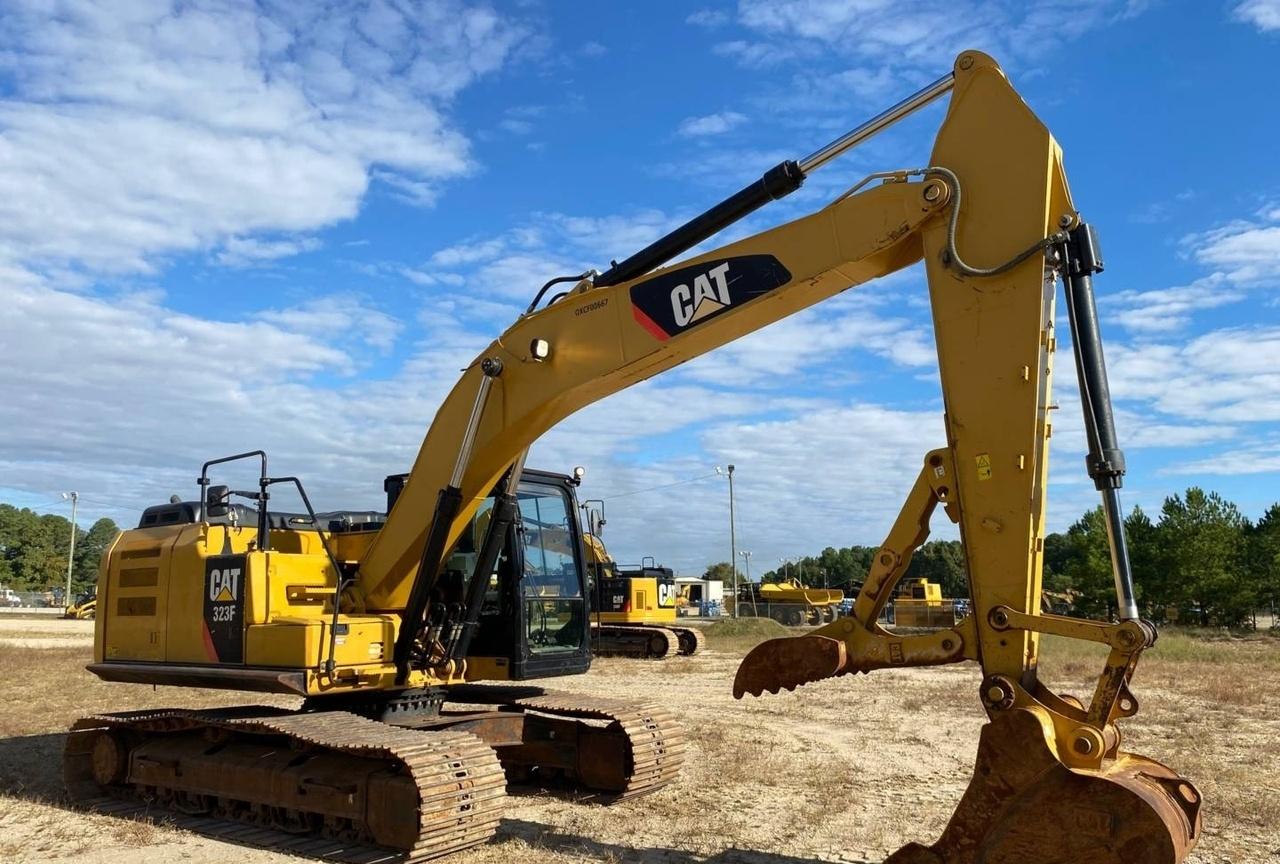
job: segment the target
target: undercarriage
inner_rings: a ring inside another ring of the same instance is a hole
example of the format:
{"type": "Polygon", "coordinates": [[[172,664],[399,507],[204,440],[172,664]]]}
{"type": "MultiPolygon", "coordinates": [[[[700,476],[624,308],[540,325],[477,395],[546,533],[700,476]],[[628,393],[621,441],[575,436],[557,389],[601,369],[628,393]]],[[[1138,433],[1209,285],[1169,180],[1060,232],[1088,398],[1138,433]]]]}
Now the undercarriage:
{"type": "Polygon", "coordinates": [[[64,755],[64,777],[73,801],[103,813],[153,816],[158,809],[180,827],[240,843],[340,861],[425,860],[488,841],[496,833],[509,787],[566,788],[595,793],[594,800],[609,803],[659,790],[678,776],[685,747],[684,732],[668,711],[652,706],[522,688],[468,685],[443,692],[447,701],[422,697],[377,706],[367,700],[347,706],[355,710],[315,710],[315,699],[298,712],[258,706],[201,711],[169,710],[96,715],[79,720],[71,730],[64,755]]]}
{"type": "Polygon", "coordinates": [[[612,656],[651,659],[660,659],[672,656],[690,656],[701,652],[705,647],[705,637],[698,628],[653,624],[592,624],[593,652],[599,656],[612,656]]]}

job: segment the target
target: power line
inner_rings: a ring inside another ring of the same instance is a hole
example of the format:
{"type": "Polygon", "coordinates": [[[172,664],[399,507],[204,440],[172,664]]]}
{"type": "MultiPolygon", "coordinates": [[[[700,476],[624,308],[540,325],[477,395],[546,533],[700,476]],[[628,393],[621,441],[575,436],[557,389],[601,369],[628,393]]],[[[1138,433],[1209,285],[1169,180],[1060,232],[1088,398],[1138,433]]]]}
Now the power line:
{"type": "Polygon", "coordinates": [[[715,472],[688,479],[613,495],[605,496],[600,496],[604,500],[611,500],[674,487],[702,481],[711,477],[720,476],[718,472],[715,472]]]}

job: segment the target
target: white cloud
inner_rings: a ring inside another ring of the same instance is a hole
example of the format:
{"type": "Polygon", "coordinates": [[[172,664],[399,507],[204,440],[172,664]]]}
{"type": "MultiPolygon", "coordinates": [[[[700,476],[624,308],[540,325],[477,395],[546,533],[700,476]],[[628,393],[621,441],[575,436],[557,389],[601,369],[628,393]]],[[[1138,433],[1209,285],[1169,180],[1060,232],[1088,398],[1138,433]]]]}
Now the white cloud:
{"type": "Polygon", "coordinates": [[[1268,32],[1280,30],[1280,0],[1246,0],[1234,8],[1233,15],[1237,20],[1252,24],[1261,31],[1268,32]]]}
{"type": "Polygon", "coordinates": [[[779,39],[798,38],[823,43],[842,53],[899,64],[936,66],[939,57],[951,56],[977,45],[999,56],[1027,56],[1040,49],[1045,38],[1076,36],[1128,10],[1122,0],[1083,0],[1072,5],[1072,15],[1061,15],[1060,4],[1051,0],[1018,4],[994,4],[972,0],[923,0],[906,4],[888,0],[740,0],[739,21],[744,26],[779,39]]]}
{"type": "MultiPolygon", "coordinates": [[[[1280,224],[1239,220],[1191,239],[1197,243],[1195,257],[1202,263],[1222,269],[1231,280],[1241,283],[1253,283],[1280,279],[1280,224]]],[[[1270,222],[1280,221],[1273,210],[1264,214],[1270,222]]]]}
{"type": "Polygon", "coordinates": [[[764,69],[779,65],[793,58],[796,54],[795,49],[765,41],[730,40],[713,45],[712,50],[716,55],[732,58],[747,68],[764,69]]]}
{"type": "Polygon", "coordinates": [[[825,128],[831,119],[882,108],[949,70],[959,52],[977,47],[991,54],[1009,70],[1041,63],[1046,46],[1077,37],[1108,22],[1138,15],[1145,6],[1124,0],[1079,0],[1066,13],[1060,0],[1035,0],[1021,4],[982,0],[740,0],[736,23],[749,31],[748,38],[727,39],[713,46],[713,51],[751,69],[789,67],[795,70],[783,82],[758,96],[760,104],[799,125],[825,128]]]}
{"type": "Polygon", "coordinates": [[[655,210],[642,210],[630,214],[601,217],[588,217],[557,213],[535,213],[528,222],[491,237],[475,237],[436,251],[429,257],[429,268],[416,268],[415,280],[425,284],[430,280],[470,285],[472,290],[484,296],[513,300],[531,301],[539,287],[552,277],[578,274],[591,267],[602,268],[607,265],[606,255],[622,259],[651,242],[675,224],[666,214],[655,210]]]}
{"type": "Polygon", "coordinates": [[[1139,333],[1160,333],[1178,330],[1187,325],[1196,311],[1214,308],[1241,301],[1246,295],[1223,274],[1218,273],[1196,280],[1186,286],[1142,291],[1129,290],[1106,296],[1102,300],[1105,306],[1121,308],[1112,319],[1128,329],[1139,333]]]}
{"type": "Polygon", "coordinates": [[[1103,302],[1119,309],[1116,320],[1130,330],[1141,333],[1158,333],[1179,330],[1190,322],[1195,312],[1236,303],[1248,297],[1248,289],[1273,285],[1280,280],[1280,223],[1280,208],[1269,205],[1260,210],[1256,220],[1235,220],[1223,226],[1184,238],[1184,242],[1191,246],[1193,259],[1215,271],[1186,285],[1162,289],[1124,291],[1105,298],[1103,302]]]}
{"type": "Polygon", "coordinates": [[[401,323],[391,315],[367,305],[358,297],[347,295],[328,295],[309,300],[295,307],[278,310],[266,310],[255,315],[258,319],[276,324],[286,331],[314,337],[328,343],[341,343],[349,340],[367,345],[384,352],[392,348],[402,328],[401,323]]]}
{"type": "Polygon", "coordinates": [[[11,89],[0,105],[0,260],[47,269],[71,264],[95,271],[149,271],[155,255],[199,249],[261,231],[306,232],[355,216],[375,164],[383,179],[412,200],[429,201],[439,183],[473,168],[466,139],[449,124],[443,110],[462,87],[501,66],[524,31],[486,8],[465,6],[455,0],[392,7],[383,3],[311,8],[232,6],[210,2],[131,4],[74,0],[53,17],[44,2],[12,3],[0,22],[0,38],[8,47],[0,62],[11,89]]]}
{"type": "MultiPolygon", "coordinates": [[[[829,365],[831,358],[859,350],[888,360],[899,367],[937,368],[936,351],[928,324],[901,317],[883,317],[874,308],[883,297],[867,297],[859,287],[846,294],[826,301],[819,306],[781,320],[688,363],[679,374],[696,381],[725,386],[771,388],[792,385],[798,373],[829,365]]],[[[848,387],[857,370],[831,370],[808,379],[810,386],[848,387]]]]}
{"type": "Polygon", "coordinates": [[[1200,459],[1182,461],[1160,469],[1160,475],[1179,476],[1209,476],[1214,477],[1247,475],[1269,473],[1280,473],[1280,442],[1273,439],[1242,448],[1235,448],[1200,459]]]}
{"type": "Polygon", "coordinates": [[[534,124],[527,120],[509,117],[499,122],[499,128],[509,133],[520,136],[529,135],[534,129],[534,124]]]}
{"type": "Polygon", "coordinates": [[[1280,328],[1262,326],[1211,331],[1182,344],[1114,345],[1108,352],[1113,392],[1117,398],[1138,400],[1167,415],[1198,423],[1240,424],[1280,421],[1280,368],[1274,359],[1280,356],[1280,328]]]}
{"type": "Polygon", "coordinates": [[[680,123],[677,131],[679,135],[687,137],[697,137],[718,135],[728,132],[744,123],[748,118],[743,114],[732,111],[725,111],[703,116],[687,118],[680,123]]]}
{"type": "MultiPolygon", "coordinates": [[[[735,484],[738,548],[753,551],[752,568],[755,577],[776,565],[777,558],[856,542],[879,543],[898,512],[920,468],[924,454],[945,441],[941,412],[900,410],[862,403],[847,405],[809,405],[788,419],[750,422],[738,419],[716,422],[698,434],[699,456],[664,460],[662,464],[630,467],[612,466],[605,472],[589,470],[583,497],[623,493],[709,474],[712,465],[736,463],[735,484]]],[[[650,554],[684,572],[699,573],[708,562],[729,559],[727,491],[725,480],[713,477],[674,488],[627,496],[605,505],[609,524],[605,537],[615,557],[633,561],[650,554]]],[[[939,536],[955,536],[948,520],[939,511],[933,525],[939,536]]],[[[661,415],[646,412],[638,420],[660,419],[661,415]]],[[[679,402],[664,403],[678,409],[679,402]]]]}
{"type": "Polygon", "coordinates": [[[306,237],[297,239],[281,240],[263,240],[251,238],[231,237],[224,242],[223,247],[215,257],[216,262],[224,266],[245,267],[319,249],[322,244],[317,238],[306,237]]]}
{"type": "Polygon", "coordinates": [[[729,22],[730,16],[725,10],[705,8],[691,13],[686,19],[686,23],[711,29],[723,26],[729,22]]]}
{"type": "Polygon", "coordinates": [[[440,250],[433,254],[430,259],[431,263],[443,267],[454,267],[471,264],[491,259],[498,256],[507,244],[500,238],[491,238],[486,240],[472,243],[460,243],[440,250]]]}
{"type": "Polygon", "coordinates": [[[329,297],[239,320],[209,320],[173,310],[152,294],[101,298],[44,287],[0,288],[0,343],[13,361],[0,365],[0,429],[0,483],[22,489],[79,488],[87,497],[116,503],[120,519],[173,493],[195,494],[189,483],[194,467],[213,456],[262,447],[271,453],[277,471],[302,475],[321,506],[378,506],[382,476],[410,463],[437,404],[457,378],[458,370],[488,341],[444,313],[419,323],[409,359],[390,379],[356,380],[348,374],[366,364],[369,350],[387,350],[401,328],[399,322],[353,297],[329,297]]]}

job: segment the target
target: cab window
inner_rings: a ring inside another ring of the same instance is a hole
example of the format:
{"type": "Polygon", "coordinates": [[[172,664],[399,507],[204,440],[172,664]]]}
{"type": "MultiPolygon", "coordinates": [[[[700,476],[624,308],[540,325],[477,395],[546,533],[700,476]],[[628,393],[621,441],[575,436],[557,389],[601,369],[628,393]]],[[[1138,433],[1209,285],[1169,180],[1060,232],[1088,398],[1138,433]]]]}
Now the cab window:
{"type": "Polygon", "coordinates": [[[568,497],[562,489],[534,484],[521,484],[518,493],[523,551],[523,568],[520,594],[525,607],[526,643],[531,654],[577,650],[584,640],[586,621],[576,554],[576,541],[568,497]]]}

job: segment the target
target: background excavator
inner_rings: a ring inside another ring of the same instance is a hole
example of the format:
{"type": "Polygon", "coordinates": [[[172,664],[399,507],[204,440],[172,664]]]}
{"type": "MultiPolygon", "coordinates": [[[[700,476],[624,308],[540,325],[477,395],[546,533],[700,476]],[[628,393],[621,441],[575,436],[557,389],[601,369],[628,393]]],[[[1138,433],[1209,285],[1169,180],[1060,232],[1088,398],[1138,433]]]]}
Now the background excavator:
{"type": "Polygon", "coordinates": [[[1158,762],[1120,750],[1119,722],[1139,710],[1129,682],[1156,629],[1137,615],[1117,493],[1125,467],[1114,431],[1092,285],[1103,264],[1094,233],[1072,205],[1059,147],[989,56],[960,54],[951,73],[806,158],[781,163],[746,188],[607,271],[553,279],[522,315],[469,365],[438,412],[386,522],[318,520],[295,477],[269,477],[262,454],[257,488],[236,493],[201,474],[201,501],[120,536],[104,560],[92,671],[104,679],[291,693],[306,697],[296,710],[157,711],[83,718],[67,737],[66,776],[77,798],[160,801],[209,825],[239,824],[243,839],[292,836],[299,851],[323,855],[374,843],[418,860],[492,837],[501,809],[504,775],[566,778],[625,797],[669,782],[684,742],[660,709],[576,700],[502,683],[579,671],[588,663],[581,557],[568,560],[552,547],[579,530],[566,480],[521,481],[527,450],[547,429],[582,407],[861,283],[925,261],[945,408],[943,445],[924,456],[921,472],[849,616],[806,636],[766,642],[743,660],[734,693],[763,693],[852,672],[972,660],[982,667],[981,703],[988,713],[970,786],[942,837],[930,847],[909,844],[891,858],[894,864],[1045,861],[1168,864],[1181,861],[1200,833],[1199,794],[1191,783],[1158,762]],[[1102,495],[1111,535],[1121,621],[1065,619],[1039,611],[1057,283],[1063,282],[1089,443],[1088,471],[1102,495]],[[751,211],[798,188],[807,174],[916,109],[951,93],[928,167],[873,174],[813,214],[668,266],[668,262],[751,211]],[[939,503],[961,529],[974,613],[952,629],[897,637],[875,624],[939,503]],[[1111,650],[1089,703],[1057,694],[1036,675],[1041,634],[1106,644],[1111,650]],[[271,513],[267,496],[280,483],[299,490],[306,518],[271,513]],[[255,506],[236,509],[237,493],[255,506]]]}
{"type": "Polygon", "coordinates": [[[590,507],[591,502],[584,502],[584,513],[588,523],[584,528],[584,545],[589,573],[592,614],[593,650],[600,655],[655,659],[696,654],[705,647],[705,638],[698,628],[679,624],[677,609],[678,594],[674,571],[647,557],[637,566],[620,566],[608,552],[601,537],[604,520],[602,511],[590,507]]]}

